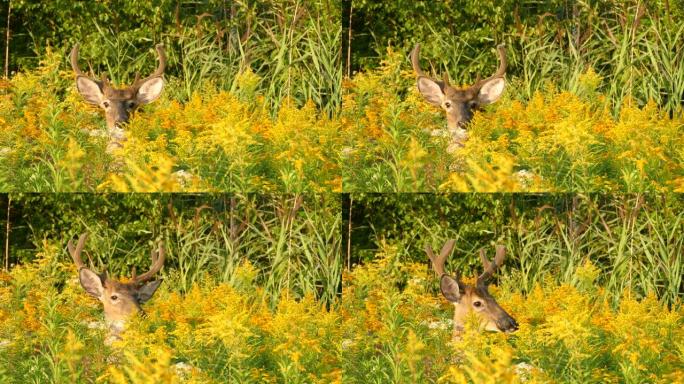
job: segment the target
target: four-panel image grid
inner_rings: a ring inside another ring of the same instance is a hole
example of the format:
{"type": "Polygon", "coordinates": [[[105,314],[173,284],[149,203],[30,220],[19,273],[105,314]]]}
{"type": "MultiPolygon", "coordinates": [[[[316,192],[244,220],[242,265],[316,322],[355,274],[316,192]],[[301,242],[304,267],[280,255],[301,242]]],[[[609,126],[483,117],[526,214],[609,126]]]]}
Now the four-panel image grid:
{"type": "Polygon", "coordinates": [[[684,383],[684,2],[655,0],[523,1],[214,0],[100,1],[0,0],[0,383],[437,383],[684,383]]]}

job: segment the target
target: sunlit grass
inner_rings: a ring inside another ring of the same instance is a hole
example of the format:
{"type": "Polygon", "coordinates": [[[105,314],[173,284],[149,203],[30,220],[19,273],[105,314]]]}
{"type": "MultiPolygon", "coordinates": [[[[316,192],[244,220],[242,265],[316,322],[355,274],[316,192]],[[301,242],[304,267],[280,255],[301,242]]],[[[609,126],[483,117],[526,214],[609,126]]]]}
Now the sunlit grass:
{"type": "Polygon", "coordinates": [[[648,382],[669,383],[683,380],[684,351],[682,345],[684,314],[679,301],[671,307],[662,304],[652,293],[639,298],[628,289],[624,290],[616,304],[612,306],[605,296],[606,288],[597,283],[598,271],[589,259],[575,269],[576,283],[559,284],[549,280],[540,281],[528,292],[522,293],[515,277],[505,274],[499,286],[491,286],[490,290],[497,300],[520,324],[520,329],[514,334],[478,333],[475,324],[468,323],[461,339],[451,343],[453,307],[438,293],[437,280],[425,264],[404,263],[396,259],[396,249],[385,247],[373,262],[355,268],[344,276],[343,326],[343,358],[345,383],[383,382],[408,383],[420,382],[451,383],[486,382],[490,383],[593,382],[648,382]]]}
{"type": "Polygon", "coordinates": [[[339,335],[341,272],[338,201],[321,196],[229,196],[221,197],[177,195],[160,199],[158,195],[113,195],[107,198],[67,194],[60,197],[31,195],[25,200],[20,196],[13,198],[13,210],[21,213],[20,203],[47,204],[55,201],[62,213],[49,212],[46,217],[79,217],[65,225],[34,224],[46,229],[35,234],[35,249],[12,251],[11,269],[0,274],[0,382],[48,381],[62,383],[101,382],[124,383],[261,383],[268,382],[323,383],[340,382],[339,335]],[[158,277],[164,280],[152,300],[144,304],[145,316],[131,319],[121,341],[105,346],[108,334],[103,323],[102,305],[80,287],[77,270],[64,248],[68,238],[83,231],[90,234],[84,251],[100,273],[106,268],[113,278],[129,278],[133,264],[141,271],[148,266],[150,245],[160,239],[165,245],[166,261],[158,277]],[[174,199],[184,200],[169,217],[143,215],[112,229],[108,219],[98,220],[78,212],[95,204],[103,211],[135,216],[130,206],[145,212],[174,209],[174,199]],[[24,255],[23,263],[17,263],[18,254],[24,255]],[[79,207],[70,211],[69,204],[79,207]]]}
{"type": "Polygon", "coordinates": [[[300,106],[293,100],[285,98],[275,111],[257,89],[258,76],[248,71],[241,74],[235,92],[222,91],[211,85],[195,92],[187,103],[181,103],[169,97],[179,85],[175,79],[171,79],[162,98],[137,113],[127,128],[127,140],[123,149],[111,154],[105,152],[107,139],[92,134],[105,130],[103,113],[98,108],[88,106],[76,92],[71,74],[59,65],[59,56],[47,56],[39,71],[20,74],[2,84],[4,94],[0,94],[0,189],[7,191],[169,191],[340,191],[341,187],[337,157],[339,145],[339,123],[310,102],[300,106]]]}
{"type": "Polygon", "coordinates": [[[681,191],[684,178],[684,154],[679,143],[684,140],[684,117],[679,113],[672,117],[651,101],[640,107],[632,98],[623,98],[617,115],[610,99],[598,90],[600,84],[609,80],[603,79],[590,68],[578,76],[573,92],[559,90],[552,81],[546,82],[546,89],[535,91],[528,100],[520,92],[521,79],[512,78],[502,100],[475,115],[468,128],[469,137],[464,148],[448,153],[450,138],[432,134],[446,130],[446,120],[443,111],[426,103],[415,88],[415,80],[402,53],[389,51],[386,60],[378,70],[358,74],[343,85],[346,89],[342,119],[345,142],[342,152],[343,190],[381,192],[416,191],[681,191]]]}

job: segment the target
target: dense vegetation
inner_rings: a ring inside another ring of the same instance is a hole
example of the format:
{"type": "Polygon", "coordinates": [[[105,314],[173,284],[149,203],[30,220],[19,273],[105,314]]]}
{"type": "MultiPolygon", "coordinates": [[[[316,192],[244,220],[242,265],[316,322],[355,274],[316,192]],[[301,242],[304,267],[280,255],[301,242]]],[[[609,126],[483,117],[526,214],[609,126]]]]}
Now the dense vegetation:
{"type": "Polygon", "coordinates": [[[117,2],[13,1],[10,20],[9,78],[0,80],[0,191],[282,191],[289,192],[342,190],[338,163],[339,124],[336,118],[341,107],[340,6],[336,0],[293,1],[197,2],[163,0],[158,2],[123,1],[117,2]],[[136,73],[146,76],[156,67],[155,43],[164,43],[168,57],[162,98],[140,111],[125,129],[128,140],[123,151],[106,153],[107,140],[102,109],[88,106],[76,90],[67,55],[74,43],[81,43],[81,67],[98,77],[105,72],[115,86],[131,85],[136,73]],[[51,20],[43,24],[28,20],[51,20]]]}
{"type": "Polygon", "coordinates": [[[344,38],[351,41],[344,50],[349,80],[344,82],[343,117],[345,144],[342,150],[342,173],[344,190],[361,192],[444,191],[683,191],[684,157],[679,144],[684,136],[684,4],[680,1],[529,1],[431,2],[399,1],[390,3],[356,0],[343,12],[344,38]],[[506,73],[507,86],[502,99],[478,113],[467,127],[469,138],[464,149],[446,153],[450,143],[443,109],[427,104],[416,89],[415,78],[408,59],[409,51],[420,42],[423,69],[437,78],[448,72],[452,85],[465,86],[494,73],[497,62],[494,46],[505,42],[508,65],[506,73]]]}
{"type": "Polygon", "coordinates": [[[345,235],[351,234],[351,252],[347,254],[346,265],[368,263],[388,251],[397,264],[422,263],[427,267],[427,258],[423,250],[425,243],[439,248],[446,239],[457,239],[457,245],[450,265],[453,270],[459,269],[467,276],[480,269],[479,248],[492,248],[493,244],[504,244],[508,251],[507,273],[519,292],[531,292],[536,285],[548,281],[558,284],[577,284],[575,269],[589,261],[597,270],[596,283],[603,287],[603,295],[615,303],[626,289],[641,298],[652,292],[664,302],[671,305],[679,302],[684,294],[684,242],[679,235],[684,229],[684,198],[680,195],[652,195],[492,194],[394,194],[390,195],[354,194],[343,204],[345,235]]]}
{"type": "Polygon", "coordinates": [[[437,291],[437,279],[424,266],[398,258],[397,247],[387,247],[380,250],[373,262],[356,268],[345,276],[344,296],[342,312],[342,334],[343,378],[346,383],[546,383],[554,382],[611,383],[671,383],[684,381],[684,353],[681,342],[684,335],[684,311],[681,306],[671,308],[659,301],[653,293],[640,300],[627,288],[621,293],[618,305],[611,305],[602,294],[607,289],[598,282],[603,273],[589,260],[575,266],[572,273],[575,282],[559,284],[550,279],[539,281],[527,294],[522,294],[514,266],[503,273],[499,285],[489,287],[498,302],[520,323],[520,330],[511,334],[478,332],[476,321],[468,322],[461,340],[451,342],[453,307],[437,291]]]}
{"type": "Polygon", "coordinates": [[[344,38],[349,36],[348,24],[351,19],[351,57],[353,70],[365,70],[378,67],[387,56],[388,47],[407,55],[414,44],[421,43],[423,55],[431,60],[438,73],[447,70],[456,84],[471,83],[478,75],[487,76],[496,67],[496,56],[490,53],[497,43],[507,43],[509,62],[508,77],[521,79],[516,91],[528,100],[550,81],[563,90],[576,90],[579,76],[591,67],[607,80],[599,88],[617,108],[628,95],[642,105],[651,99],[671,113],[684,101],[684,2],[667,0],[644,1],[636,0],[619,0],[569,1],[561,0],[540,1],[488,0],[475,2],[445,1],[433,2],[397,1],[390,3],[361,0],[354,0],[350,18],[348,7],[343,18],[345,27],[344,38]]]}
{"type": "Polygon", "coordinates": [[[609,97],[598,90],[611,80],[601,78],[591,69],[579,76],[573,92],[561,89],[551,83],[543,90],[534,93],[530,99],[520,93],[525,82],[514,77],[499,101],[476,114],[468,126],[468,138],[464,147],[449,151],[452,140],[446,129],[446,118],[443,110],[427,103],[416,89],[414,76],[403,53],[391,53],[379,69],[357,75],[345,84],[344,108],[342,113],[343,141],[341,156],[342,185],[345,191],[369,192],[480,191],[490,192],[525,191],[561,192],[568,191],[684,191],[684,153],[680,144],[684,139],[684,115],[671,116],[652,101],[641,107],[633,99],[627,99],[615,116],[609,97]]]}
{"type": "Polygon", "coordinates": [[[67,383],[100,381],[116,383],[194,383],[333,382],[341,380],[338,355],[341,276],[338,198],[322,196],[133,195],[49,195],[13,195],[2,202],[3,208],[10,204],[9,270],[0,271],[0,380],[4,383],[43,382],[67,383]],[[85,230],[90,234],[85,250],[100,272],[106,267],[112,277],[128,278],[134,265],[141,272],[149,267],[149,250],[158,239],[164,241],[167,257],[161,276],[164,281],[152,300],[144,305],[147,316],[131,319],[122,341],[105,346],[107,332],[102,322],[102,304],[87,295],[78,282],[77,271],[65,248],[66,240],[85,230]]]}
{"type": "Polygon", "coordinates": [[[299,107],[293,99],[285,99],[273,110],[257,88],[261,78],[250,71],[239,75],[236,91],[228,92],[207,84],[184,104],[178,101],[183,85],[173,80],[166,87],[160,99],[137,112],[126,128],[127,138],[123,149],[112,153],[106,153],[108,138],[101,135],[105,127],[103,111],[97,107],[89,107],[75,89],[72,75],[62,64],[62,56],[48,54],[39,70],[18,75],[4,85],[0,80],[0,90],[10,91],[5,95],[0,94],[0,190],[45,192],[86,191],[324,191],[342,190],[336,151],[339,146],[339,123],[322,112],[311,102],[299,107]]]}
{"type": "Polygon", "coordinates": [[[683,201],[681,196],[620,195],[436,194],[354,194],[343,203],[345,233],[352,238],[343,281],[342,328],[343,378],[348,383],[388,382],[401,383],[456,383],[641,382],[668,383],[684,381],[684,352],[682,345],[684,314],[681,299],[684,294],[684,244],[680,235],[684,229],[683,201]],[[453,307],[442,295],[423,248],[427,244],[438,249],[449,238],[457,239],[456,248],[447,263],[447,270],[472,285],[482,269],[477,250],[485,247],[491,256],[494,243],[507,247],[507,258],[490,292],[521,326],[512,334],[478,332],[477,319],[468,320],[462,339],[451,342],[453,307]]]}
{"type": "MultiPolygon", "coordinates": [[[[64,1],[13,0],[0,9],[0,20],[6,20],[7,6],[11,5],[9,61],[12,72],[22,72],[37,68],[50,49],[64,58],[75,43],[80,42],[82,55],[97,73],[106,72],[115,83],[130,83],[138,70],[142,75],[155,69],[154,56],[149,54],[155,43],[165,43],[169,64],[166,72],[167,78],[176,78],[182,85],[177,97],[185,101],[209,82],[225,90],[235,89],[238,75],[249,68],[259,76],[258,86],[272,107],[277,107],[285,96],[295,99],[302,105],[309,99],[331,114],[339,107],[340,57],[340,6],[338,0],[288,1],[256,0],[229,2],[223,0],[197,1],[162,0],[151,2],[132,0],[85,2],[64,1]]],[[[0,26],[4,30],[6,23],[0,26]]]]}
{"type": "MultiPolygon", "coordinates": [[[[106,265],[113,276],[127,275],[135,265],[142,271],[149,263],[149,250],[158,239],[167,243],[166,271],[173,275],[170,284],[183,293],[194,284],[204,281],[229,282],[233,279],[234,269],[247,259],[256,270],[256,282],[268,288],[262,294],[275,298],[286,285],[298,298],[310,293],[330,306],[336,301],[340,285],[339,256],[340,239],[338,235],[340,220],[339,198],[335,195],[319,195],[127,194],[15,194],[2,196],[0,207],[10,218],[9,224],[3,219],[2,245],[8,235],[9,248],[4,255],[3,265],[31,264],[48,246],[52,262],[66,264],[71,260],[65,250],[67,240],[83,232],[89,232],[88,248],[93,261],[100,265],[106,265]]],[[[67,269],[51,277],[57,280],[72,276],[67,269]]]]}

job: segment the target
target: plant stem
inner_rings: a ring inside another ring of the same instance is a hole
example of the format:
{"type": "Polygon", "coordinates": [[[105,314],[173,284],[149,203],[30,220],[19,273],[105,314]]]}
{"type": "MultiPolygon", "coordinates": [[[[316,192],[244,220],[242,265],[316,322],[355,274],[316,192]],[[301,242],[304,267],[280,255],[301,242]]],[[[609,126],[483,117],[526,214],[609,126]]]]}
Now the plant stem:
{"type": "Polygon", "coordinates": [[[351,242],[352,220],[352,211],[353,199],[353,195],[349,195],[350,200],[349,203],[348,224],[347,247],[347,270],[351,272],[351,242]]]}
{"type": "Polygon", "coordinates": [[[4,76],[5,78],[9,78],[9,53],[10,31],[10,23],[11,9],[12,1],[10,0],[8,2],[8,4],[7,25],[6,30],[6,40],[5,55],[4,72],[4,76]]]}
{"type": "Polygon", "coordinates": [[[6,228],[5,251],[5,271],[9,271],[9,244],[10,222],[10,218],[11,200],[11,196],[8,195],[8,199],[6,228]]]}

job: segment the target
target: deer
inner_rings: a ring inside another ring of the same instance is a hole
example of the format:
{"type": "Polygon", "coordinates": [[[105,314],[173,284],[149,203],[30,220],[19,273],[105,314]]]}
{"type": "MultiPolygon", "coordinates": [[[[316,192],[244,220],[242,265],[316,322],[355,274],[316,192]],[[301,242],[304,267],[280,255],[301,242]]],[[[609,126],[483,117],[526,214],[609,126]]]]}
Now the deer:
{"type": "MultiPolygon", "coordinates": [[[[449,81],[448,72],[444,72],[442,80],[437,80],[425,75],[420,66],[420,44],[416,44],[410,55],[413,69],[417,78],[417,86],[420,93],[429,104],[440,107],[445,111],[447,119],[447,135],[451,135],[452,140],[446,152],[452,153],[463,147],[468,137],[466,129],[467,123],[472,119],[474,112],[483,106],[496,102],[502,95],[505,84],[505,75],[507,64],[504,44],[499,44],[497,48],[499,63],[497,71],[490,77],[480,80],[479,75],[474,84],[463,89],[459,89],[452,86],[449,81]]],[[[439,135],[441,131],[433,131],[433,135],[439,135]]]]}
{"type": "Polygon", "coordinates": [[[162,244],[151,252],[151,266],[149,270],[138,276],[134,266],[131,279],[127,282],[123,282],[110,278],[107,272],[98,273],[93,270],[92,261],[90,259],[90,268],[86,267],[81,257],[88,235],[85,233],[80,235],[76,246],[70,238],[67,246],[72,259],[78,270],[80,284],[88,294],[98,299],[102,303],[104,310],[105,323],[108,327],[110,332],[105,343],[110,344],[114,341],[122,339],[121,334],[124,330],[126,321],[134,315],[144,315],[144,311],[141,306],[152,298],[163,279],[150,281],[163,266],[165,258],[165,252],[162,244]]]}
{"type": "Polygon", "coordinates": [[[429,244],[425,246],[425,251],[431,262],[432,268],[440,280],[440,289],[442,294],[455,308],[453,318],[453,340],[459,340],[464,330],[465,322],[469,316],[474,315],[477,319],[481,330],[510,333],[518,329],[518,323],[496,301],[488,292],[489,281],[497,270],[503,263],[506,254],[505,247],[501,245],[496,245],[495,257],[493,262],[486,257],[484,249],[480,249],[480,256],[484,269],[483,273],[478,277],[475,285],[464,284],[457,275],[453,277],[445,273],[445,261],[452,252],[455,245],[455,240],[451,239],[444,244],[438,256],[435,254],[429,244]]]}
{"type": "Polygon", "coordinates": [[[155,46],[159,60],[158,68],[148,77],[141,79],[139,73],[136,73],[135,79],[132,85],[124,88],[116,88],[111,85],[106,75],[102,74],[99,80],[86,75],[80,68],[78,64],[79,54],[79,43],[73,47],[70,56],[71,67],[76,77],[77,90],[87,103],[99,106],[105,113],[107,129],[109,140],[107,147],[107,153],[111,153],[118,149],[123,148],[123,143],[127,140],[123,127],[129,120],[131,116],[138,107],[152,102],[160,97],[164,84],[163,77],[166,64],[166,57],[163,45],[159,44],[155,46]]]}

